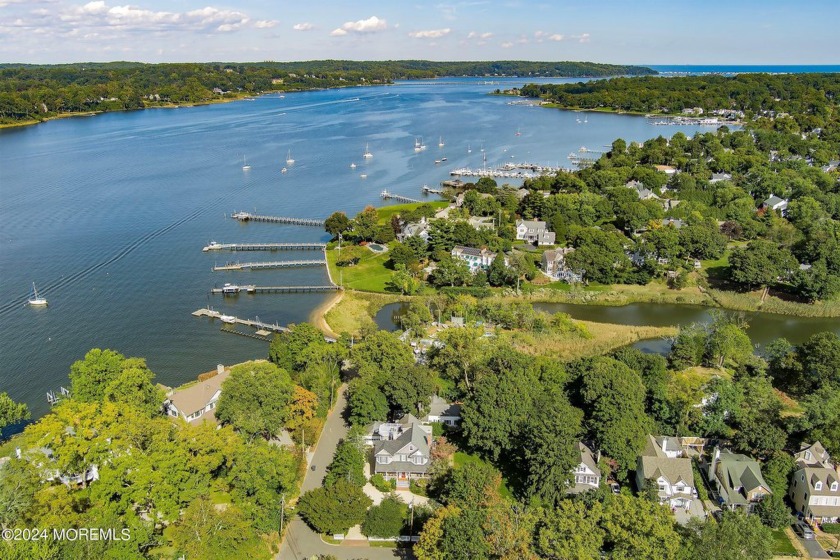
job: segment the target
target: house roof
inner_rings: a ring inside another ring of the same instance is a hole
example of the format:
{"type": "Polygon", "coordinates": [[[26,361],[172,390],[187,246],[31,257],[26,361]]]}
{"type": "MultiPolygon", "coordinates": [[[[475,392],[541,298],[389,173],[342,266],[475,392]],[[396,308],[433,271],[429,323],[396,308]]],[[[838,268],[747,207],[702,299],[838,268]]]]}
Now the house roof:
{"type": "Polygon", "coordinates": [[[823,466],[829,466],[825,463],[831,465],[831,458],[827,451],[818,440],[812,444],[803,443],[799,451],[794,456],[797,462],[804,465],[823,466]]]}
{"type": "Polygon", "coordinates": [[[643,478],[647,480],[651,479],[656,480],[661,477],[665,478],[671,485],[681,480],[689,486],[693,486],[693,472],[690,458],[685,457],[669,458],[662,449],[660,442],[664,439],[666,443],[666,449],[682,450],[678,437],[648,435],[645,447],[638,461],[638,468],[641,472],[643,478]]]}
{"type": "Polygon", "coordinates": [[[218,390],[219,392],[223,383],[228,377],[230,373],[228,369],[204,381],[199,382],[183,389],[176,390],[169,398],[172,403],[178,410],[181,413],[188,416],[205,407],[211,400],[218,390]]]}
{"type": "Polygon", "coordinates": [[[601,472],[597,465],[594,454],[590,448],[582,442],[579,442],[578,445],[581,457],[581,463],[585,465],[597,475],[600,476],[601,472]]]}
{"type": "Polygon", "coordinates": [[[761,473],[759,464],[753,458],[725,450],[720,452],[719,460],[715,473],[722,486],[722,490],[727,494],[727,500],[731,503],[748,503],[746,494],[759,488],[763,488],[767,493],[771,492],[761,473]]]}
{"type": "Polygon", "coordinates": [[[407,427],[402,432],[397,438],[390,440],[383,440],[375,443],[374,448],[374,455],[383,454],[393,455],[410,446],[413,449],[407,453],[412,454],[419,453],[426,456],[429,456],[429,435],[420,425],[420,421],[412,415],[409,414],[400,419],[399,423],[405,423],[407,427]]]}
{"type": "Polygon", "coordinates": [[[461,417],[461,405],[459,404],[450,403],[436,395],[431,398],[428,416],[436,416],[440,417],[444,416],[453,417],[461,417]]]}
{"type": "Polygon", "coordinates": [[[519,228],[522,224],[529,229],[544,230],[546,227],[546,221],[526,220],[518,220],[515,227],[519,228]]]}
{"type": "Polygon", "coordinates": [[[819,517],[836,517],[840,516],[840,506],[814,505],[809,505],[808,508],[812,516],[819,517]]]}
{"type": "Polygon", "coordinates": [[[485,249],[479,249],[470,247],[460,246],[456,246],[452,249],[454,253],[469,255],[479,257],[486,255],[496,255],[490,252],[485,249]]]}
{"type": "Polygon", "coordinates": [[[804,467],[795,472],[794,477],[799,477],[804,474],[806,484],[808,484],[809,494],[819,496],[840,496],[840,488],[832,492],[830,489],[832,483],[836,482],[840,483],[840,475],[834,468],[824,467],[804,467]],[[822,486],[820,490],[816,490],[815,486],[817,482],[821,482],[822,486]]]}
{"type": "Polygon", "coordinates": [[[771,207],[771,208],[783,203],[787,203],[787,201],[775,195],[771,195],[768,199],[764,201],[764,205],[771,207]]]}

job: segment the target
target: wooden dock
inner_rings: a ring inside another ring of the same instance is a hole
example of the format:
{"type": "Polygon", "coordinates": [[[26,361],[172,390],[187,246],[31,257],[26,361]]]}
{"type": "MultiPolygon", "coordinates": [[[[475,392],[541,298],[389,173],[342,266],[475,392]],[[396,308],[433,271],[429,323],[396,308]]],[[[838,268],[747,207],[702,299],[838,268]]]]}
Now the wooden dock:
{"type": "Polygon", "coordinates": [[[319,285],[297,286],[265,286],[243,285],[237,286],[228,286],[224,288],[213,288],[209,291],[215,295],[222,294],[231,295],[235,295],[241,292],[245,292],[250,294],[259,293],[320,293],[340,290],[341,288],[335,285],[319,285]]]}
{"type": "Polygon", "coordinates": [[[212,267],[214,271],[250,270],[285,268],[294,268],[316,266],[326,266],[326,260],[290,260],[288,261],[256,262],[236,263],[229,263],[225,265],[212,267]]]}
{"type": "Polygon", "coordinates": [[[401,202],[410,203],[419,203],[424,202],[420,200],[391,193],[387,190],[383,190],[380,194],[381,197],[386,200],[391,199],[401,202]]]}
{"type": "Polygon", "coordinates": [[[436,194],[440,195],[444,194],[442,189],[437,189],[427,186],[429,185],[424,185],[422,188],[422,192],[425,194],[436,194]]]}
{"type": "Polygon", "coordinates": [[[326,243],[220,243],[212,242],[201,250],[205,252],[214,251],[268,251],[291,250],[326,250],[326,243]]]}
{"type": "MultiPolygon", "coordinates": [[[[198,317],[204,317],[223,320],[223,325],[220,331],[265,341],[270,341],[271,334],[291,331],[288,327],[280,325],[276,323],[270,324],[260,321],[258,317],[254,320],[246,319],[242,319],[232,316],[226,315],[218,311],[207,308],[203,308],[192,312],[192,315],[198,317]],[[235,329],[235,325],[241,325],[251,327],[257,330],[253,333],[243,332],[235,329]]],[[[334,338],[324,336],[326,342],[336,342],[334,338]]]]}
{"type": "Polygon", "coordinates": [[[255,222],[262,222],[277,223],[318,227],[323,227],[326,220],[303,218],[259,215],[246,212],[234,212],[231,217],[242,222],[254,221],[255,222]]]}

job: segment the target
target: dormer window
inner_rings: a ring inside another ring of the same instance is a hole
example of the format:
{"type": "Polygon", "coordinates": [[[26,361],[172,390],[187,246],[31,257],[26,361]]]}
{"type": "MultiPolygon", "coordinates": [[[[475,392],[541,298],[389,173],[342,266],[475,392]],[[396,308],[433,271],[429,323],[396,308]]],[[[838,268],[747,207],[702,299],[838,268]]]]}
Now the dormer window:
{"type": "Polygon", "coordinates": [[[818,491],[820,491],[822,488],[822,482],[818,481],[814,484],[814,489],[818,491]]]}
{"type": "Polygon", "coordinates": [[[831,485],[830,489],[833,493],[834,492],[838,491],[838,482],[833,482],[831,485]]]}

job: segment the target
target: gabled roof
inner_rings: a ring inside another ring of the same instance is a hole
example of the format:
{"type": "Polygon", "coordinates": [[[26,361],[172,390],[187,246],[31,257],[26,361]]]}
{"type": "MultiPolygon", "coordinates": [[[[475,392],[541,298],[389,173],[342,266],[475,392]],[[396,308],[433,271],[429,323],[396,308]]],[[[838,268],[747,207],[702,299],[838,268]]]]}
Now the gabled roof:
{"type": "Polygon", "coordinates": [[[795,454],[794,457],[799,464],[810,465],[829,466],[831,463],[831,456],[818,440],[812,444],[803,443],[801,446],[800,451],[795,454]]]}
{"type": "MultiPolygon", "coordinates": [[[[660,444],[661,436],[648,435],[645,447],[637,462],[637,467],[641,472],[642,478],[649,480],[656,480],[661,477],[673,485],[680,481],[689,486],[693,486],[693,472],[690,458],[685,457],[669,458],[663,450],[660,444]]],[[[681,449],[681,445],[677,437],[663,437],[666,441],[666,449],[672,449],[677,450],[681,449]]]]}
{"type": "Polygon", "coordinates": [[[479,257],[486,253],[486,250],[469,247],[461,246],[456,246],[453,248],[453,252],[468,255],[479,257]]]}
{"type": "Polygon", "coordinates": [[[582,442],[578,442],[578,447],[581,457],[581,463],[587,467],[594,473],[599,476],[601,475],[601,472],[597,465],[594,454],[590,448],[582,442]]]}
{"type": "Polygon", "coordinates": [[[767,493],[771,493],[769,486],[764,480],[758,462],[747,456],[725,450],[720,452],[719,461],[714,473],[720,481],[730,503],[744,503],[748,502],[746,494],[762,487],[767,493]]]}
{"type": "Polygon", "coordinates": [[[459,404],[450,403],[436,395],[431,398],[428,416],[436,416],[440,417],[444,416],[451,417],[460,417],[461,413],[461,405],[459,404]]]}
{"type": "Polygon", "coordinates": [[[780,204],[786,204],[787,200],[781,198],[775,195],[771,195],[768,199],[764,201],[764,205],[773,208],[780,204]]]}
{"type": "Polygon", "coordinates": [[[230,374],[228,369],[204,381],[195,384],[180,390],[175,390],[169,399],[179,412],[188,416],[205,407],[216,393],[221,390],[221,386],[230,374]]]}
{"type": "Polygon", "coordinates": [[[516,227],[518,228],[523,225],[529,229],[542,230],[546,229],[546,221],[528,220],[518,220],[516,223],[516,227]]]}

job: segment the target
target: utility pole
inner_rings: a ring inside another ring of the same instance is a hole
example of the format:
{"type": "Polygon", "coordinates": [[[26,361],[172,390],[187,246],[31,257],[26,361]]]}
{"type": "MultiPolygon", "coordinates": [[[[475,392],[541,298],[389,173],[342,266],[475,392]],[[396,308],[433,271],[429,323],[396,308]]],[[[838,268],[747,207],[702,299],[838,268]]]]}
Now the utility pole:
{"type": "Polygon", "coordinates": [[[280,535],[282,541],[283,536],[284,526],[284,522],[285,500],[285,494],[284,492],[281,496],[281,510],[280,531],[280,535]]]}
{"type": "Polygon", "coordinates": [[[410,509],[410,540],[413,535],[413,516],[414,518],[413,508],[414,504],[412,499],[412,501],[409,505],[410,509]]]}

